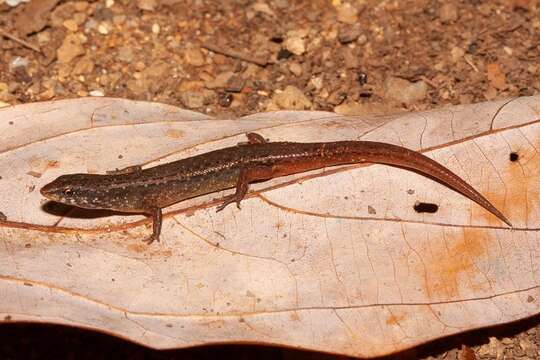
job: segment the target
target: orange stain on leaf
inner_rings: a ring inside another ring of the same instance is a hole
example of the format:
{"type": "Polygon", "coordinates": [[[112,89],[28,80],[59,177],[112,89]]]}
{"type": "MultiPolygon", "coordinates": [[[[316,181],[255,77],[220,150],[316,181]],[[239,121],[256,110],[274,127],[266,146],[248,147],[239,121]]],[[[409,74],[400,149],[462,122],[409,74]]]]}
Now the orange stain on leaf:
{"type": "Polygon", "coordinates": [[[291,311],[289,318],[293,321],[300,321],[300,317],[297,312],[293,311],[292,313],[291,311]]]}
{"type": "Polygon", "coordinates": [[[540,146],[539,141],[534,148],[530,147],[518,149],[509,153],[509,162],[506,170],[508,175],[507,188],[508,186],[506,200],[513,219],[523,221],[525,226],[537,227],[539,223],[530,223],[530,221],[538,218],[538,213],[540,210],[540,183],[537,178],[540,174],[540,154],[536,151],[540,146]]]}
{"type": "Polygon", "coordinates": [[[180,130],[176,129],[170,129],[166,131],[166,135],[169,137],[174,139],[178,139],[184,137],[184,132],[180,130]]]}
{"type": "MultiPolygon", "coordinates": [[[[510,149],[505,167],[499,171],[499,176],[504,183],[503,187],[499,186],[493,187],[491,192],[488,185],[478,189],[481,193],[517,227],[536,227],[540,225],[537,219],[540,211],[540,182],[537,180],[540,175],[540,155],[537,149],[540,149],[540,141],[534,141],[530,139],[533,132],[523,128],[523,133],[528,135],[528,140],[523,139],[519,144],[510,143],[510,149]]],[[[493,226],[506,226],[502,222],[493,215],[483,209],[479,205],[475,205],[473,213],[474,218],[479,217],[485,220],[486,223],[493,226]]]]}
{"type": "Polygon", "coordinates": [[[142,243],[134,243],[130,244],[127,246],[130,251],[138,253],[142,253],[147,250],[148,245],[147,244],[140,242],[142,243]]]}
{"type": "Polygon", "coordinates": [[[391,315],[387,317],[386,322],[387,325],[397,325],[406,318],[405,314],[399,314],[391,313],[391,315]]]}
{"type": "Polygon", "coordinates": [[[493,241],[489,230],[474,228],[463,228],[462,232],[454,232],[450,234],[445,234],[444,246],[440,248],[433,254],[432,261],[426,264],[426,273],[427,279],[426,283],[429,297],[432,299],[442,299],[446,300],[453,299],[460,296],[461,291],[465,290],[480,291],[489,289],[489,283],[479,269],[477,264],[482,261],[487,252],[487,248],[493,241]]]}
{"type": "Polygon", "coordinates": [[[55,160],[49,160],[47,164],[47,168],[59,168],[59,162],[55,160]]]}
{"type": "Polygon", "coordinates": [[[31,170],[30,172],[33,174],[39,174],[38,178],[39,177],[40,177],[42,173],[51,168],[58,168],[59,166],[59,162],[55,160],[49,160],[44,157],[43,157],[36,155],[32,156],[27,160],[31,170]]]}
{"type": "Polygon", "coordinates": [[[223,320],[219,319],[220,320],[215,320],[203,322],[201,322],[201,325],[208,327],[206,328],[215,329],[219,329],[223,328],[226,324],[227,323],[223,320]]]}

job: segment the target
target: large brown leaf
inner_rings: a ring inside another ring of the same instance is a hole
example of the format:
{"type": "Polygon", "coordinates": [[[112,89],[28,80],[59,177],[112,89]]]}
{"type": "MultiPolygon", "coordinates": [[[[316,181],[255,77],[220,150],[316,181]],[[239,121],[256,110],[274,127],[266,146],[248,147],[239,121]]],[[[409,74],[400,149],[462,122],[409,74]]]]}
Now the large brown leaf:
{"type": "Polygon", "coordinates": [[[275,344],[366,357],[396,352],[433,339],[471,329],[503,323],[540,313],[540,183],[538,179],[540,164],[540,96],[382,118],[354,118],[314,112],[286,112],[263,114],[232,120],[218,120],[165,105],[104,98],[71,100],[24,105],[0,110],[0,177],[1,210],[9,220],[0,222],[0,320],[62,323],[101,330],[156,348],[172,348],[214,343],[245,342],[275,344]],[[326,169],[256,184],[240,211],[233,205],[216,214],[214,199],[223,196],[222,192],[187,201],[166,209],[162,241],[148,246],[140,241],[151,232],[149,220],[139,215],[121,216],[49,206],[38,192],[39,188],[61,174],[77,172],[102,172],[135,164],[154,165],[238,143],[247,131],[255,131],[272,140],[327,141],[354,139],[386,141],[422,151],[459,174],[495,204],[515,224],[512,230],[475,203],[441,185],[412,172],[381,165],[361,165],[326,169]],[[417,213],[413,208],[417,202],[438,204],[436,213],[417,213]]]}

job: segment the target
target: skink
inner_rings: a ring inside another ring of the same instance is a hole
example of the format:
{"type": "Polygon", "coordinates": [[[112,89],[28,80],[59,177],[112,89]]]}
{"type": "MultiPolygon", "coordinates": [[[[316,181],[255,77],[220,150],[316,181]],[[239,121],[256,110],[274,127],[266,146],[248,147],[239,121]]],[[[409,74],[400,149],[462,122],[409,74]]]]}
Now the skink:
{"type": "Polygon", "coordinates": [[[267,142],[260,134],[248,133],[248,143],[209,152],[199,155],[146,169],[136,166],[110,174],[73,174],[63,175],[41,188],[41,194],[51,200],[83,208],[96,209],[108,209],[117,211],[150,214],[153,219],[153,234],[143,241],[150,243],[160,238],[163,208],[186,199],[230,188],[236,187],[236,192],[232,195],[225,197],[218,211],[235,202],[238,206],[246,194],[250,183],[335,165],[369,162],[394,166],[413,171],[439,182],[472,200],[510,226],[511,222],[483,196],[464,180],[442,165],[420,153],[406,148],[386,143],[366,141],[343,141],[316,143],[267,142]]]}

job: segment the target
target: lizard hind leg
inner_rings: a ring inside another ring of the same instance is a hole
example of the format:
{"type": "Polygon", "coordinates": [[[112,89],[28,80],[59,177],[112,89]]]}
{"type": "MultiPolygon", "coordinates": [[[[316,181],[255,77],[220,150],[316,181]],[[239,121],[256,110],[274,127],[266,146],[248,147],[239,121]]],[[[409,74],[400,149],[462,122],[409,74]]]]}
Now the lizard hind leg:
{"type": "Polygon", "coordinates": [[[255,166],[257,167],[247,168],[241,170],[237,181],[236,190],[234,194],[227,196],[223,199],[223,203],[217,207],[216,212],[223,210],[226,206],[232,203],[236,202],[238,208],[240,209],[240,203],[245,196],[249,188],[249,183],[254,181],[261,180],[267,180],[272,178],[274,174],[274,168],[271,166],[255,166]]]}

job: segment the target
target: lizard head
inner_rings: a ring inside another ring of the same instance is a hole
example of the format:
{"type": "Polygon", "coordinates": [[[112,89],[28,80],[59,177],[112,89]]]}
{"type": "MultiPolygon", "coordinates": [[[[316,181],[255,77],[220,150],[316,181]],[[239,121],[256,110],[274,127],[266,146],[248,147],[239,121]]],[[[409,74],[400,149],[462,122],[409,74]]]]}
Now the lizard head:
{"type": "Polygon", "coordinates": [[[70,174],[61,176],[41,188],[40,193],[45,197],[50,200],[61,203],[84,208],[97,209],[106,208],[99,200],[103,197],[97,196],[97,193],[102,175],[84,174],[70,174]]]}

